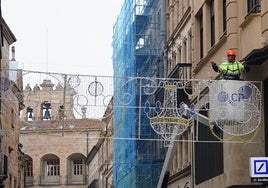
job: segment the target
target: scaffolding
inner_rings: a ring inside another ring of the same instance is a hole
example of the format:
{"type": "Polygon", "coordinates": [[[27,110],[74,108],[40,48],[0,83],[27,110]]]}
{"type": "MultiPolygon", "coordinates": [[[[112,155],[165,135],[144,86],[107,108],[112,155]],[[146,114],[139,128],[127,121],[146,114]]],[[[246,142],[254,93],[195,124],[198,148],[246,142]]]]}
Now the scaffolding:
{"type": "Polygon", "coordinates": [[[113,170],[114,186],[118,188],[123,187],[143,187],[152,188],[156,187],[163,163],[166,150],[162,142],[153,141],[153,139],[160,137],[151,129],[149,121],[142,109],[134,107],[146,101],[154,101],[154,98],[148,98],[139,87],[147,83],[141,83],[139,77],[145,77],[156,78],[165,76],[165,59],[163,55],[163,51],[166,39],[166,24],[164,20],[165,14],[165,1],[147,0],[125,0],[114,28],[113,45],[113,51],[114,85],[115,90],[114,95],[118,100],[114,101],[114,136],[119,139],[114,140],[114,165],[113,170]],[[126,140],[123,138],[134,138],[126,140]]]}

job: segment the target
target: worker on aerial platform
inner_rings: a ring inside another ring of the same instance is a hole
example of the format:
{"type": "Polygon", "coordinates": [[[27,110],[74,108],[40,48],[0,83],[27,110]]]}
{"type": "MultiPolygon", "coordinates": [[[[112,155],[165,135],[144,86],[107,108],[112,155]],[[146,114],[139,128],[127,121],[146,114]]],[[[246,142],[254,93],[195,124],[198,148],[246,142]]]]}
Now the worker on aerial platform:
{"type": "Polygon", "coordinates": [[[248,66],[238,61],[236,61],[236,50],[232,49],[231,49],[227,51],[227,62],[223,62],[222,64],[218,66],[215,62],[211,62],[212,67],[215,72],[222,72],[223,74],[223,78],[227,80],[240,80],[240,76],[242,72],[247,72],[251,69],[248,66]]]}

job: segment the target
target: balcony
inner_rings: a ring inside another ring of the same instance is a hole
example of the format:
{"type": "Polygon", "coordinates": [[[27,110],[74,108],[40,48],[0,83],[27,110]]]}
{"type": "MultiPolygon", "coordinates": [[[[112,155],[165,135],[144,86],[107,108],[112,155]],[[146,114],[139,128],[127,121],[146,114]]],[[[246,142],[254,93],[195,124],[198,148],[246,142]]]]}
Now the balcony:
{"type": "Polygon", "coordinates": [[[29,187],[34,185],[34,177],[32,176],[26,176],[25,179],[25,183],[26,187],[29,186],[29,187]]]}
{"type": "Polygon", "coordinates": [[[49,185],[60,185],[60,178],[62,177],[58,176],[40,176],[40,185],[44,186],[44,185],[48,186],[49,185]]]}
{"type": "Polygon", "coordinates": [[[191,63],[178,63],[174,68],[169,74],[168,77],[171,78],[178,78],[184,80],[186,80],[191,79],[192,65],[191,63]]]}
{"type": "Polygon", "coordinates": [[[168,77],[171,78],[177,78],[181,81],[184,86],[184,91],[180,90],[179,89],[178,93],[180,99],[185,93],[185,91],[189,94],[193,93],[192,92],[192,83],[188,81],[192,78],[192,64],[190,63],[178,63],[174,68],[169,74],[168,77]]]}
{"type": "Polygon", "coordinates": [[[87,184],[87,176],[85,175],[68,175],[67,178],[67,184],[70,185],[83,185],[87,184]]]}

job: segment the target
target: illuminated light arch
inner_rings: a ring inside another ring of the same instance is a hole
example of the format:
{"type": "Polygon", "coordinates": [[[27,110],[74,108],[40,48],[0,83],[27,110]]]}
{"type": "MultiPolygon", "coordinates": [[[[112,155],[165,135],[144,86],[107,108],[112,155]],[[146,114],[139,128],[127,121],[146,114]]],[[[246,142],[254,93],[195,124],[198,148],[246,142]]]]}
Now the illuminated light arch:
{"type": "MultiPolygon", "coordinates": [[[[177,138],[176,136],[182,134],[190,125],[192,120],[200,111],[201,106],[208,103],[210,104],[208,109],[210,116],[210,125],[214,125],[224,132],[232,136],[243,136],[254,133],[260,125],[261,117],[261,82],[239,81],[235,81],[217,80],[183,80],[171,78],[118,77],[106,76],[76,75],[56,73],[51,73],[28,71],[22,71],[23,78],[31,84],[40,82],[44,79],[51,79],[58,89],[62,91],[62,97],[51,102],[58,107],[62,106],[64,95],[64,88],[74,93],[73,100],[73,111],[78,119],[85,118],[89,119],[94,118],[102,120],[113,115],[114,108],[121,107],[122,111],[120,124],[122,124],[128,108],[136,109],[138,119],[145,116],[149,121],[152,130],[161,136],[161,141],[170,141],[177,138]],[[187,106],[185,101],[179,103],[179,96],[178,91],[183,93],[188,97],[187,106]],[[160,90],[164,91],[163,97],[161,101],[155,97],[160,90]],[[138,96],[128,91],[129,87],[135,87],[138,96]],[[109,113],[104,113],[108,107],[112,109],[109,113]],[[114,90],[114,80],[118,80],[114,90]],[[109,102],[113,97],[113,103],[109,102]],[[189,105],[189,101],[195,102],[189,105]],[[86,114],[82,111],[86,109],[86,114]],[[206,93],[200,92],[206,90],[206,93]],[[235,116],[231,114],[240,114],[235,116]]],[[[17,101],[9,97],[8,93],[17,81],[4,78],[0,88],[2,93],[1,99],[11,104],[23,102],[22,97],[25,102],[33,100],[30,93],[16,93],[17,101]]],[[[67,114],[65,123],[69,126],[73,126],[73,121],[67,114]]],[[[33,122],[28,122],[22,119],[23,125],[33,128],[33,122]]],[[[37,99],[32,108],[40,106],[42,100],[37,99]]],[[[137,121],[137,130],[143,126],[141,122],[137,121]]],[[[119,125],[114,131],[120,131],[123,125],[119,125]]],[[[137,135],[137,139],[145,139],[141,135],[137,135]]],[[[47,92],[48,98],[52,97],[50,92],[47,92]]],[[[61,125],[62,120],[58,120],[57,125],[61,125]]],[[[131,138],[121,138],[124,139],[133,139],[131,138]]],[[[2,120],[6,119],[2,116],[2,120]]],[[[18,118],[21,115],[17,114],[18,118]]],[[[18,130],[24,127],[19,127],[18,130]]],[[[84,131],[84,128],[79,131],[84,131]]]]}

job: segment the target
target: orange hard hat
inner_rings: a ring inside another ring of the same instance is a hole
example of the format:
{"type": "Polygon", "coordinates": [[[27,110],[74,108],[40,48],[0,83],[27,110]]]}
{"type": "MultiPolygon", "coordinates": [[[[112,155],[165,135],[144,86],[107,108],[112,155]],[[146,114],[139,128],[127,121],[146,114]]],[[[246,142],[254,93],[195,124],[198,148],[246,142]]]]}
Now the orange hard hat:
{"type": "Polygon", "coordinates": [[[236,56],[236,50],[231,49],[227,51],[227,56],[236,56]]]}

